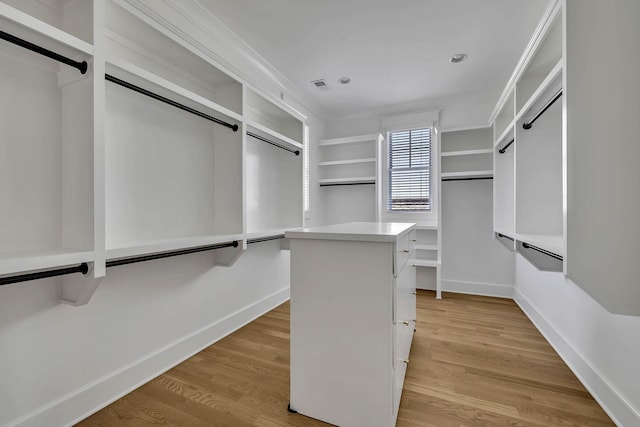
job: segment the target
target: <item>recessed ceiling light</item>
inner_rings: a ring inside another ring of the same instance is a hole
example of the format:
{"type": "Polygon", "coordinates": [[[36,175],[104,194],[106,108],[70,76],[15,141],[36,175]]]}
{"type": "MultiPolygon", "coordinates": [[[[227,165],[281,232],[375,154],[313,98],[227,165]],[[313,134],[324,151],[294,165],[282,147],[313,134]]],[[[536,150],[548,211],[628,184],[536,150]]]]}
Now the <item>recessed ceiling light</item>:
{"type": "Polygon", "coordinates": [[[463,53],[453,55],[450,59],[450,62],[453,63],[458,63],[463,61],[467,58],[467,54],[463,53]]]}
{"type": "Polygon", "coordinates": [[[351,79],[348,77],[347,76],[340,78],[339,81],[341,84],[346,84],[350,83],[351,79]]]}

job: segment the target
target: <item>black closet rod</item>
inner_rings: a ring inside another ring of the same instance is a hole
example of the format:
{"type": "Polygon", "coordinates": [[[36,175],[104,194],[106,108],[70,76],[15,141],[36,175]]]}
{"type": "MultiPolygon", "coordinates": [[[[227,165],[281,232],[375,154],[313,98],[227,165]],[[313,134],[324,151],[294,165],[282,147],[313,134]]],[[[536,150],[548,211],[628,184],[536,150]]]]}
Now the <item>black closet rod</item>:
{"type": "Polygon", "coordinates": [[[239,128],[237,124],[232,124],[206,114],[187,106],[162,96],[130,83],[108,74],[104,74],[106,80],[124,87],[162,102],[190,113],[211,121],[229,128],[236,132],[239,128]]]}
{"type": "Polygon", "coordinates": [[[249,131],[246,131],[247,135],[252,137],[280,148],[295,154],[297,157],[300,153],[300,150],[295,150],[269,140],[261,136],[256,134],[249,131]]]}
{"type": "Polygon", "coordinates": [[[88,274],[89,268],[87,263],[81,263],[80,265],[73,267],[69,267],[58,269],[37,272],[7,277],[0,278],[0,285],[5,285],[27,281],[35,280],[52,277],[76,273],[88,274]]]}
{"type": "Polygon", "coordinates": [[[494,178],[492,177],[470,177],[466,178],[443,178],[442,180],[443,182],[448,181],[463,181],[482,180],[491,180],[494,178]]]}
{"type": "Polygon", "coordinates": [[[247,240],[247,244],[251,244],[269,241],[274,240],[284,239],[284,234],[279,234],[281,235],[268,236],[260,238],[249,239],[247,240]]]}
{"type": "Polygon", "coordinates": [[[508,143],[503,147],[504,148],[499,149],[499,153],[502,154],[504,154],[510,145],[511,146],[515,141],[515,139],[513,139],[508,143]]]}
{"type": "Polygon", "coordinates": [[[535,116],[532,120],[528,122],[523,124],[523,129],[531,129],[532,126],[535,121],[543,114],[561,97],[563,93],[562,88],[535,116]]]}
{"type": "Polygon", "coordinates": [[[0,38],[17,45],[55,60],[63,63],[79,70],[82,75],[86,73],[88,66],[86,61],[79,62],[66,57],[47,49],[2,31],[0,31],[0,38]]]}
{"type": "Polygon", "coordinates": [[[320,187],[337,186],[344,186],[363,185],[372,185],[376,183],[374,182],[354,182],[352,183],[322,183],[321,182],[320,187]]]}
{"type": "Polygon", "coordinates": [[[229,247],[238,247],[238,241],[231,242],[205,246],[167,252],[139,256],[128,258],[117,259],[111,260],[107,260],[106,264],[106,268],[153,260],[200,252],[207,251],[229,247]]]}
{"type": "Polygon", "coordinates": [[[562,261],[563,257],[546,250],[529,244],[524,242],[522,242],[523,247],[527,249],[532,249],[539,252],[556,259],[562,261]]]}
{"type": "Polygon", "coordinates": [[[503,238],[505,238],[511,241],[514,241],[514,239],[506,235],[499,233],[498,232],[498,237],[503,238]]]}

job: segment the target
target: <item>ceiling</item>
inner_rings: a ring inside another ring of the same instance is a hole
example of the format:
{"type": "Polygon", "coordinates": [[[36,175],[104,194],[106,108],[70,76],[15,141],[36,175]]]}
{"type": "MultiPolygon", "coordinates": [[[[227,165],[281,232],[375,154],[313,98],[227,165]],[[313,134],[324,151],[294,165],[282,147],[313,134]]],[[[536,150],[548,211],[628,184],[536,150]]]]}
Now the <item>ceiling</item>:
{"type": "Polygon", "coordinates": [[[467,94],[493,93],[496,99],[508,80],[550,0],[232,0],[198,0],[203,6],[331,115],[349,115],[360,111],[467,94]],[[456,53],[467,53],[469,58],[457,65],[448,61],[456,53]],[[321,89],[315,87],[310,81],[324,78],[329,85],[321,89]],[[348,85],[340,84],[338,80],[346,75],[352,80],[348,85]]]}

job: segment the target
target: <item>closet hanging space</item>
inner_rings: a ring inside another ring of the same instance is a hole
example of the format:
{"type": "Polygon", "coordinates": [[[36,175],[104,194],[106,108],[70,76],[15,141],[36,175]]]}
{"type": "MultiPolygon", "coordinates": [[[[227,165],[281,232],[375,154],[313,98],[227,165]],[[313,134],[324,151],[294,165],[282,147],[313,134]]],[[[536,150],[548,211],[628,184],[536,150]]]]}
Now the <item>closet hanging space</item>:
{"type": "Polygon", "coordinates": [[[105,161],[105,204],[106,256],[109,261],[154,253],[173,251],[231,242],[242,238],[243,229],[242,170],[242,133],[238,131],[242,125],[242,85],[212,65],[199,54],[158,30],[155,22],[146,22],[131,12],[126,2],[108,0],[106,4],[105,35],[106,64],[105,161]]]}
{"type": "Polygon", "coordinates": [[[0,143],[0,196],[3,201],[0,211],[0,274],[3,284],[85,272],[94,259],[93,210],[93,129],[94,76],[92,65],[94,52],[93,41],[93,1],[57,1],[45,8],[29,0],[0,2],[0,65],[4,76],[0,88],[3,101],[0,113],[2,117],[2,139],[0,143]]]}

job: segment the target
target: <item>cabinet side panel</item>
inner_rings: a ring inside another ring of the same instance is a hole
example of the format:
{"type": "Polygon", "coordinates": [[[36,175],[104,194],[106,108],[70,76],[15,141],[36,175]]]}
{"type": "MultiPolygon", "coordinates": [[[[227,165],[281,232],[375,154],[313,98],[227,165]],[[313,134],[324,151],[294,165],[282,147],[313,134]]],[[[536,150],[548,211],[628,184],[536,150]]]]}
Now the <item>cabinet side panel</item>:
{"type": "Polygon", "coordinates": [[[586,2],[578,0],[567,0],[566,65],[567,165],[567,273],[572,280],[610,311],[615,313],[640,315],[640,264],[637,259],[640,248],[640,228],[637,221],[640,216],[640,194],[638,190],[640,149],[638,142],[640,123],[637,116],[640,109],[640,86],[637,81],[640,70],[640,57],[628,53],[637,51],[637,42],[640,38],[640,3],[636,0],[622,0],[614,2],[586,2]]]}
{"type": "Polygon", "coordinates": [[[291,305],[291,407],[300,413],[338,425],[388,425],[392,415],[392,306],[393,278],[392,270],[393,244],[339,241],[291,239],[292,268],[291,305]]]}

